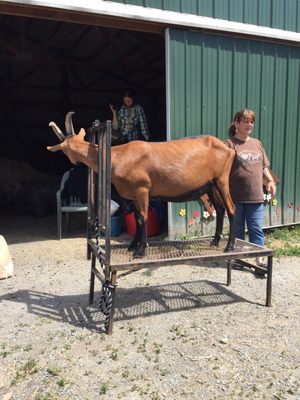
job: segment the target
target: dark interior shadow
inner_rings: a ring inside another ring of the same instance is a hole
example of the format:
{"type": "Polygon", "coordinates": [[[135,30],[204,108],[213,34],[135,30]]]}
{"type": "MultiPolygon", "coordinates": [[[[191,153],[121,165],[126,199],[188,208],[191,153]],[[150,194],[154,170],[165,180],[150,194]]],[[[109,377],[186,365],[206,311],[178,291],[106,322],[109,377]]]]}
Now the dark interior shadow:
{"type": "MultiPolygon", "coordinates": [[[[192,281],[147,287],[126,289],[122,288],[117,288],[114,321],[127,321],[137,318],[141,316],[146,317],[172,312],[201,308],[208,308],[223,305],[229,305],[238,302],[251,302],[233,293],[221,284],[206,280],[192,281]]],[[[61,296],[48,293],[29,290],[20,290],[0,297],[0,301],[4,300],[26,304],[28,313],[31,313],[37,316],[59,322],[67,323],[79,327],[83,327],[92,331],[98,331],[103,332],[103,324],[104,318],[102,314],[99,310],[99,304],[100,294],[98,291],[93,305],[89,305],[88,300],[88,294],[80,295],[61,296]]]]}
{"type": "MultiPolygon", "coordinates": [[[[1,235],[3,235],[8,244],[27,243],[48,240],[57,240],[57,219],[56,212],[52,213],[40,218],[28,214],[26,215],[18,215],[10,209],[1,209],[0,215],[1,227],[1,235]]],[[[87,235],[87,213],[72,213],[70,216],[70,231],[67,230],[65,219],[63,222],[63,226],[62,239],[66,239],[81,238],[86,239],[87,235]]],[[[130,243],[133,237],[127,234],[124,229],[120,236],[111,237],[112,242],[117,244],[130,243]]],[[[154,241],[161,240],[166,237],[166,233],[163,233],[158,236],[152,237],[149,238],[149,242],[154,241]]],[[[61,242],[57,241],[58,245],[61,242]]]]}
{"type": "MultiPolygon", "coordinates": [[[[1,211],[0,217],[1,221],[1,232],[8,244],[27,243],[48,240],[57,240],[57,218],[56,213],[52,213],[40,218],[29,215],[18,215],[11,211],[6,209],[1,211]]],[[[86,238],[87,226],[86,217],[86,213],[74,213],[70,217],[70,232],[67,231],[65,221],[63,225],[63,232],[62,239],[73,238],[77,238],[79,237],[86,238]]]]}

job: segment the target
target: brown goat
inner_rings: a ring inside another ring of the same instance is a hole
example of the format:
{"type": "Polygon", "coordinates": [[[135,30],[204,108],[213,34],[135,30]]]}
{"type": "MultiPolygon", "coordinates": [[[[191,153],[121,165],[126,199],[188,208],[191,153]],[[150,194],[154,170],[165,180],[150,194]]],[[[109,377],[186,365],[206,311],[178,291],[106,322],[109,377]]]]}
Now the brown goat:
{"type": "MultiPolygon", "coordinates": [[[[125,199],[132,200],[136,209],[135,215],[137,228],[135,236],[128,250],[134,250],[134,257],[139,258],[144,256],[147,243],[146,225],[148,212],[149,198],[159,198],[167,201],[178,202],[193,200],[198,200],[203,194],[207,193],[215,208],[217,215],[216,231],[211,245],[218,246],[222,234],[224,214],[226,208],[230,225],[229,239],[225,251],[232,251],[235,239],[233,229],[235,207],[231,198],[229,190],[229,176],[235,155],[235,151],[229,148],[218,138],[211,136],[195,137],[156,143],[156,142],[133,141],[126,144],[111,147],[111,174],[112,182],[120,195],[125,199]]],[[[53,152],[62,150],[73,164],[83,163],[98,173],[98,146],[94,144],[84,141],[85,132],[82,128],[79,133],[75,136],[72,121],[72,111],[66,115],[65,123],[67,134],[66,138],[53,121],[49,124],[62,142],[58,145],[46,147],[53,152]]]]}

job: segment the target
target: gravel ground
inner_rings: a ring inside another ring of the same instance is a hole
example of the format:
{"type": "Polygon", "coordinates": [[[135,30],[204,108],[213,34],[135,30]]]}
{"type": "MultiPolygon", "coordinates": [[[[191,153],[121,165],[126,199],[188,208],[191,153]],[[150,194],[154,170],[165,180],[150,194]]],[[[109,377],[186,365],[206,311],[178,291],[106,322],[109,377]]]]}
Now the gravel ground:
{"type": "MultiPolygon", "coordinates": [[[[265,307],[266,280],[255,276],[247,271],[232,270],[232,286],[227,288],[225,264],[216,263],[191,266],[183,265],[142,270],[123,277],[118,282],[113,336],[107,336],[103,330],[102,318],[98,310],[100,283],[96,285],[96,298],[92,307],[88,302],[90,263],[86,258],[86,240],[81,232],[60,241],[55,240],[55,218],[51,215],[35,226],[30,217],[6,221],[1,225],[12,255],[15,268],[15,276],[0,282],[0,398],[5,400],[102,399],[142,400],[179,399],[300,399],[300,319],[299,258],[274,259],[272,308],[265,307]]],[[[129,240],[125,234],[117,240],[129,240]]]]}

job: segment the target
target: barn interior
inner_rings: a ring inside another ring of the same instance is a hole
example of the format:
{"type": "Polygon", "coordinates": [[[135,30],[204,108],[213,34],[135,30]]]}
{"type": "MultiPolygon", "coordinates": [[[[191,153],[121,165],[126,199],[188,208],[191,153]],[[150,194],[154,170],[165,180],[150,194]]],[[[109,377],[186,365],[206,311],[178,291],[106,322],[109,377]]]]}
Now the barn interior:
{"type": "Polygon", "coordinates": [[[111,101],[118,106],[121,104],[121,94],[124,89],[131,88],[136,92],[138,103],[142,105],[145,111],[150,131],[151,141],[161,141],[166,139],[165,82],[165,45],[163,33],[150,33],[136,30],[120,29],[117,25],[109,27],[9,15],[0,15],[0,71],[0,86],[2,102],[0,117],[1,125],[0,168],[0,196],[1,208],[12,213],[33,213],[43,217],[45,212],[36,212],[30,207],[24,207],[25,197],[34,193],[35,199],[25,201],[36,203],[49,202],[46,212],[55,212],[54,198],[53,196],[64,172],[73,166],[62,153],[50,153],[45,147],[58,143],[58,139],[48,125],[50,121],[55,121],[63,131],[65,114],[69,111],[74,111],[73,123],[76,133],[81,127],[89,128],[96,119],[103,121],[111,119],[111,113],[108,105],[111,101]],[[45,187],[49,187],[51,200],[38,195],[44,191],[45,187]]]}

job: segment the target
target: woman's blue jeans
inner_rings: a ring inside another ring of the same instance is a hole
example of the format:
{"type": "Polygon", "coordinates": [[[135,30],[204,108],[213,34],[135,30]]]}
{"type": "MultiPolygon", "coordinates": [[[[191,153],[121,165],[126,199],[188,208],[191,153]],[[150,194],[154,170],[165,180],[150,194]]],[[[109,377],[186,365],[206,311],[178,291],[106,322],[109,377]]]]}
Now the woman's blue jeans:
{"type": "Polygon", "coordinates": [[[234,223],[235,231],[235,235],[237,239],[245,240],[245,224],[247,224],[248,233],[249,237],[249,242],[262,246],[264,246],[264,234],[262,228],[263,224],[264,210],[264,203],[235,203],[236,208],[235,217],[235,225],[234,223]]]}

